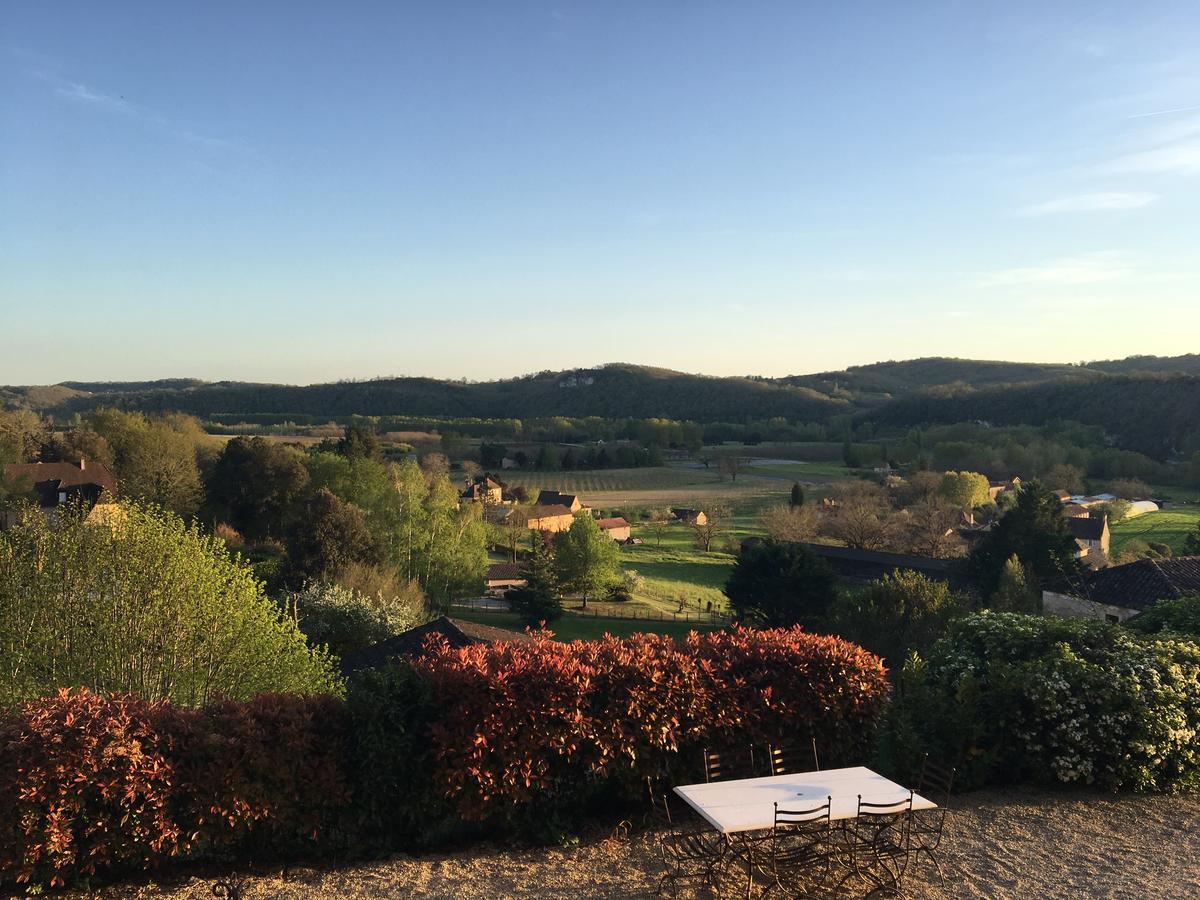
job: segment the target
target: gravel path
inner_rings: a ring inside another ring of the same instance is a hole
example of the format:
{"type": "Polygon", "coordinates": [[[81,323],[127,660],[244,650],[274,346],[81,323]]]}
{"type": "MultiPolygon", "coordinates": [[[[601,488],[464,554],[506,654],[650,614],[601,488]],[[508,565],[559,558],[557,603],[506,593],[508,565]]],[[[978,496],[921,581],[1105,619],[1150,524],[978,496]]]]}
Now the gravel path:
{"type": "MultiPolygon", "coordinates": [[[[948,900],[956,898],[1200,898],[1200,796],[1167,797],[1009,791],[973,793],[959,798],[948,825],[944,856],[945,886],[925,867],[910,884],[909,896],[948,900]]],[[[495,900],[499,898],[651,898],[659,872],[653,834],[643,833],[629,837],[595,836],[570,849],[505,849],[487,846],[452,855],[404,857],[332,870],[306,869],[259,874],[245,880],[243,898],[453,898],[457,900],[495,900]]],[[[214,879],[193,876],[157,885],[113,887],[101,896],[196,900],[212,898],[214,879]]]]}

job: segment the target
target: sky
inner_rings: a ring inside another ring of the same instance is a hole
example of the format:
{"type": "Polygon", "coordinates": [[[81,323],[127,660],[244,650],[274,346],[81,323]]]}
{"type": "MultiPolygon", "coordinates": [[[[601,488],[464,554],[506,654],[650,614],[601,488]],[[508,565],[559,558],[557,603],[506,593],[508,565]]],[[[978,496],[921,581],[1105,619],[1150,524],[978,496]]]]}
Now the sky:
{"type": "Polygon", "coordinates": [[[34,3],[0,0],[0,384],[188,377],[305,383],[396,374],[481,379],[623,361],[715,374],[785,375],[922,355],[1063,362],[1200,351],[1200,9],[1194,2],[754,2],[476,2],[34,3]]]}

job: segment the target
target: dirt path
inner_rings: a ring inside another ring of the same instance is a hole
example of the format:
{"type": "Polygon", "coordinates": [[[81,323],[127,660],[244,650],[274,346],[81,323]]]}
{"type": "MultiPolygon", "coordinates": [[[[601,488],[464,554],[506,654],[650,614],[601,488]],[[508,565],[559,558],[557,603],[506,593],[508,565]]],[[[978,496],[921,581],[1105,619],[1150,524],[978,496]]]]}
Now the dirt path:
{"type": "MultiPolygon", "coordinates": [[[[979,792],[961,797],[948,827],[944,866],[948,878],[942,886],[926,867],[911,882],[909,896],[944,900],[972,898],[1183,898],[1200,898],[1200,796],[1151,797],[1016,792],[979,792]]],[[[494,900],[498,898],[651,898],[659,872],[653,833],[624,838],[592,837],[574,848],[517,850],[483,846],[467,853],[391,859],[333,870],[295,869],[282,878],[276,873],[261,873],[245,880],[244,898],[452,898],[456,900],[494,900]]],[[[154,886],[120,886],[103,891],[101,896],[199,900],[213,897],[213,878],[188,877],[154,886]]]]}

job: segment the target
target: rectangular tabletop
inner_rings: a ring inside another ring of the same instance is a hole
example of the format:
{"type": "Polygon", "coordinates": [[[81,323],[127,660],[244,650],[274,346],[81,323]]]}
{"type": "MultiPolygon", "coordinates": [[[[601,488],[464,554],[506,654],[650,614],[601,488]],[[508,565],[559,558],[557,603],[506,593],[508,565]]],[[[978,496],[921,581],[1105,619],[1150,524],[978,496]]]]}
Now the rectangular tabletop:
{"type": "MultiPolygon", "coordinates": [[[[846,768],[680,786],[674,788],[675,792],[720,832],[725,834],[773,828],[775,803],[785,809],[805,809],[820,805],[831,796],[831,820],[853,819],[857,816],[859,794],[865,802],[878,803],[904,802],[908,796],[909,790],[864,767],[846,768]]],[[[918,794],[913,796],[913,809],[931,809],[937,805],[918,794]]]]}

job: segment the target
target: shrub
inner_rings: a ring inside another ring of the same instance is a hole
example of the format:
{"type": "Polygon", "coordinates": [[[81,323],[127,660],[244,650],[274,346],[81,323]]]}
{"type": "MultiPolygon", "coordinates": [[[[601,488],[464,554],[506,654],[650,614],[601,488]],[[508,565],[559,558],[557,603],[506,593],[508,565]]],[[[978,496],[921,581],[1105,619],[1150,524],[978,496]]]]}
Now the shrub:
{"type": "Polygon", "coordinates": [[[464,817],[480,819],[499,815],[538,820],[537,810],[564,811],[604,796],[610,800],[632,792],[641,777],[699,761],[699,747],[731,741],[764,741],[813,734],[838,759],[862,747],[887,697],[886,674],[878,658],[837,638],[813,636],[795,629],[760,632],[741,630],[689,636],[682,644],[656,634],[561,644],[542,636],[530,644],[476,645],[453,651],[444,645],[414,663],[417,671],[429,678],[441,714],[431,731],[435,784],[464,817]]]}
{"type": "Polygon", "coordinates": [[[340,657],[419,625],[425,618],[423,603],[414,603],[411,599],[398,597],[386,599],[382,596],[368,597],[334,583],[315,582],[307,584],[294,599],[297,624],[312,646],[325,646],[340,657]]]}
{"type": "Polygon", "coordinates": [[[84,690],[62,691],[55,697],[34,701],[0,719],[0,881],[60,884],[88,876],[154,868],[170,859],[218,852],[255,855],[303,852],[330,845],[334,825],[343,815],[351,797],[341,774],[346,718],[337,698],[266,694],[246,703],[224,701],[202,709],[178,709],[163,701],[153,703],[123,695],[100,696],[84,690]]]}
{"type": "Polygon", "coordinates": [[[244,698],[263,691],[338,692],[342,686],[326,654],[309,649],[295,625],[264,594],[250,567],[226,551],[224,543],[175,516],[152,507],[124,503],[107,524],[87,522],[81,509],[66,510],[53,527],[35,510],[27,512],[13,528],[0,533],[0,658],[5,661],[0,680],[0,704],[53,693],[63,686],[85,686],[94,691],[131,692],[149,700],[168,699],[180,704],[201,704],[219,695],[244,698]]]}
{"type": "Polygon", "coordinates": [[[1162,600],[1126,622],[1127,627],[1143,634],[1152,634],[1160,632],[1171,632],[1191,638],[1200,638],[1200,594],[1162,600]]]}
{"type": "Polygon", "coordinates": [[[740,619],[767,627],[789,627],[798,623],[810,628],[820,627],[837,596],[835,575],[826,562],[801,544],[779,542],[770,538],[754,546],[749,546],[739,554],[727,580],[724,591],[740,619]]]}
{"type": "Polygon", "coordinates": [[[1140,639],[1122,627],[1097,622],[985,613],[958,620],[924,660],[909,658],[880,744],[881,763],[896,774],[911,776],[923,751],[960,770],[962,786],[1025,783],[1087,784],[1109,789],[1173,790],[1197,783],[1200,761],[1200,646],[1185,641],[1140,639]]]}

